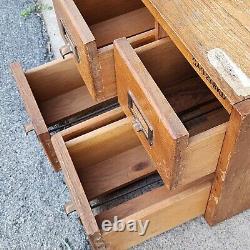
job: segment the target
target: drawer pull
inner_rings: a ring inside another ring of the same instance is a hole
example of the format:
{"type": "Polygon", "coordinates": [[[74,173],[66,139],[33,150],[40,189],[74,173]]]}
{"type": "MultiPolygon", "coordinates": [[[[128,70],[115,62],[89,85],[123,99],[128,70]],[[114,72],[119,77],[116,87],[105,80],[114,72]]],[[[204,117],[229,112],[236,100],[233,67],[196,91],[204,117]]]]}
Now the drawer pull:
{"type": "Polygon", "coordinates": [[[73,53],[69,44],[62,46],[59,50],[61,55],[64,60],[66,56],[73,53]]]}
{"type": "Polygon", "coordinates": [[[25,134],[27,135],[31,132],[34,131],[34,127],[32,123],[27,123],[29,124],[25,124],[24,127],[25,134]]]}
{"type": "Polygon", "coordinates": [[[80,60],[80,59],[77,47],[74,42],[73,43],[72,37],[64,24],[62,20],[60,20],[61,29],[64,36],[65,37],[63,37],[66,43],[66,47],[65,45],[61,50],[60,48],[60,52],[63,58],[65,58],[65,56],[71,53],[73,53],[75,58],[79,64],[80,60]]]}
{"type": "Polygon", "coordinates": [[[76,211],[74,203],[72,201],[68,201],[70,202],[67,202],[64,206],[65,211],[67,215],[71,214],[72,212],[76,211]]]}
{"type": "Polygon", "coordinates": [[[142,132],[147,140],[150,146],[154,145],[153,144],[153,129],[151,125],[141,110],[135,99],[135,98],[131,92],[129,92],[128,95],[128,105],[129,109],[133,116],[133,125],[134,129],[138,132],[142,132]]]}

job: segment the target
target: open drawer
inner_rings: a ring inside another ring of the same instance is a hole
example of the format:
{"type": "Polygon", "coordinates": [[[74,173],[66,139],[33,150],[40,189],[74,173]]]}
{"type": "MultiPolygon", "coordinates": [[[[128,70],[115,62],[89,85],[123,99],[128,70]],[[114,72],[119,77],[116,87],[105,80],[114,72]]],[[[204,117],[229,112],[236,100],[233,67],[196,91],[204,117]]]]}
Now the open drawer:
{"type": "MultiPolygon", "coordinates": [[[[66,60],[60,59],[36,68],[24,72],[18,63],[11,64],[11,68],[28,114],[32,123],[25,127],[27,132],[34,130],[40,140],[49,159],[57,171],[60,167],[56,157],[50,138],[53,131],[57,131],[66,124],[70,124],[70,119],[74,118],[79,119],[90,112],[92,112],[106,105],[114,105],[111,101],[104,104],[93,101],[76,67],[72,56],[69,56],[66,60]]],[[[119,118],[122,113],[120,111],[119,118]]]]}
{"type": "Polygon", "coordinates": [[[54,0],[54,5],[62,35],[68,48],[65,53],[73,52],[75,57],[76,64],[92,97],[96,100],[108,99],[117,95],[116,91],[116,87],[113,52],[113,41],[118,38],[124,37],[128,37],[130,42],[134,46],[138,46],[154,39],[154,19],[140,0],[104,0],[54,0]]]}
{"type": "MultiPolygon", "coordinates": [[[[94,249],[126,249],[141,242],[194,218],[204,214],[209,194],[219,152],[215,155],[211,153],[217,150],[222,144],[223,128],[215,128],[216,132],[209,135],[205,132],[204,136],[194,137],[187,153],[190,157],[186,163],[186,171],[183,175],[182,185],[172,192],[167,190],[145,150],[142,146],[133,129],[128,118],[124,118],[112,123],[108,122],[97,129],[83,131],[78,125],[53,136],[52,142],[61,165],[72,200],[65,206],[67,214],[76,210],[94,249]],[[107,232],[102,227],[104,221],[109,220],[114,223],[115,216],[126,223],[132,220],[144,222],[150,220],[149,227],[144,235],[139,235],[140,232],[132,232],[128,231],[118,232],[114,230],[107,232]],[[198,153],[196,148],[202,148],[203,157],[207,157],[206,163],[197,161],[198,153]],[[203,142],[209,139],[214,143],[209,146],[203,142]],[[129,194],[128,199],[124,196],[129,194]],[[194,153],[190,156],[190,152],[194,153]]],[[[108,112],[110,117],[117,111],[113,110],[108,112]]]]}
{"type": "Polygon", "coordinates": [[[223,140],[229,116],[217,99],[213,95],[168,37],[134,49],[125,38],[114,41],[115,47],[115,62],[117,82],[118,98],[120,104],[126,115],[130,118],[134,128],[142,144],[154,162],[157,169],[167,187],[171,189],[181,183],[183,175],[187,170],[186,167],[187,162],[197,153],[196,160],[200,165],[207,161],[206,151],[203,151],[203,145],[209,148],[214,146],[218,142],[216,150],[209,152],[212,154],[219,155],[221,150],[221,143],[223,140]],[[194,137],[201,139],[200,143],[193,152],[188,149],[193,142],[194,137]],[[221,138],[217,142],[218,130],[221,138]]]}

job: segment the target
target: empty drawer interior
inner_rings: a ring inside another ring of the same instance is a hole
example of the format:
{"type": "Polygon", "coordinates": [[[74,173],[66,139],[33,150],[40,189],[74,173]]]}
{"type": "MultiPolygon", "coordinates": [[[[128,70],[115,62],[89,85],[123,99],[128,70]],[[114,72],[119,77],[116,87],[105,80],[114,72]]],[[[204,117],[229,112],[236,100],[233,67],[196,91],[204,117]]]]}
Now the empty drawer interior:
{"type": "Polygon", "coordinates": [[[122,37],[130,37],[144,32],[150,30],[154,28],[154,19],[146,8],[140,0],[108,0],[104,1],[98,0],[91,1],[85,0],[74,0],[75,3],[82,15],[84,19],[90,28],[96,40],[98,49],[99,48],[109,44],[112,44],[115,39],[122,37]]]}
{"type": "Polygon", "coordinates": [[[76,67],[72,58],[70,58],[63,60],[58,60],[28,71],[25,74],[28,82],[40,111],[47,126],[52,125],[62,120],[82,112],[87,112],[94,108],[97,103],[91,97],[76,67]]]}
{"type": "Polygon", "coordinates": [[[136,49],[137,54],[161,91],[176,113],[185,126],[191,136],[195,135],[228,121],[229,120],[229,116],[227,112],[201,79],[195,71],[189,64],[183,56],[174,45],[169,38],[165,38],[148,44],[136,49]]]}
{"type": "MultiPolygon", "coordinates": [[[[72,128],[63,132],[64,141],[67,137],[65,144],[68,154],[74,165],[69,163],[62,166],[70,191],[73,202],[81,199],[81,204],[80,203],[75,207],[82,221],[90,240],[94,240],[93,228],[101,233],[103,241],[116,249],[130,247],[198,216],[204,214],[211,186],[211,180],[214,175],[208,175],[184,185],[174,191],[170,192],[164,187],[161,178],[156,172],[154,167],[146,152],[140,143],[131,126],[128,118],[124,118],[88,132],[81,135],[75,130],[76,137],[67,135],[68,130],[72,135],[72,128]],[[113,224],[116,217],[126,222],[131,219],[144,221],[150,219],[150,224],[144,235],[139,235],[137,231],[133,233],[126,231],[119,233],[112,231],[107,232],[103,230],[102,225],[103,221],[110,220],[113,224]],[[174,219],[170,221],[164,219],[169,216],[174,219]],[[92,213],[86,213],[86,206],[92,213]],[[83,200],[89,202],[82,205],[83,200]],[[164,223],[160,223],[163,218],[164,223]],[[189,209],[185,210],[188,205],[189,209]],[[82,188],[78,188],[80,184],[82,188]]],[[[61,135],[57,135],[52,139],[56,144],[56,139],[61,135]]]]}

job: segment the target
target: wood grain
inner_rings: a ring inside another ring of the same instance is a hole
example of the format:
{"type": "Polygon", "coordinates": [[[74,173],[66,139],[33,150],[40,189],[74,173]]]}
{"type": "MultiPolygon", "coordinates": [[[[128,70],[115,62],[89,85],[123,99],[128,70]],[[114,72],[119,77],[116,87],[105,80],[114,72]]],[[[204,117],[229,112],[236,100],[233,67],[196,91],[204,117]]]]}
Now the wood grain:
{"type": "Polygon", "coordinates": [[[129,12],[143,7],[143,3],[139,0],[110,0],[106,1],[98,0],[73,0],[84,18],[88,24],[88,25],[92,25],[124,14],[129,12]],[[96,6],[98,6],[98,11],[96,11],[96,6]]]}
{"type": "Polygon", "coordinates": [[[100,224],[103,219],[110,219],[112,220],[115,215],[120,219],[127,223],[131,220],[140,220],[145,221],[149,219],[150,223],[145,235],[141,236],[136,232],[130,232],[126,231],[122,232],[116,232],[112,231],[103,233],[103,239],[108,243],[107,247],[114,249],[127,249],[142,242],[179,225],[187,221],[202,215],[204,214],[211,187],[211,177],[210,180],[188,186],[175,193],[167,192],[164,187],[154,190],[135,199],[129,201],[117,207],[112,210],[108,210],[107,213],[101,214],[97,217],[97,220],[100,224]]]}
{"type": "Polygon", "coordinates": [[[217,168],[216,175],[209,201],[206,213],[206,218],[209,224],[212,225],[223,221],[245,210],[250,208],[250,182],[249,178],[250,174],[250,169],[249,146],[250,132],[249,128],[250,120],[250,100],[246,100],[234,106],[226,133],[226,134],[217,168]]]}
{"type": "Polygon", "coordinates": [[[124,114],[120,107],[107,112],[105,112],[105,113],[92,118],[86,121],[73,126],[60,132],[60,133],[65,141],[67,141],[75,138],[104,126],[124,118],[124,114]]]}
{"type": "MultiPolygon", "coordinates": [[[[154,19],[140,1],[126,1],[122,0],[116,1],[110,1],[103,3],[100,1],[93,1],[53,0],[54,2],[55,10],[59,21],[60,27],[62,22],[77,49],[79,56],[79,61],[75,61],[79,71],[91,95],[95,100],[102,101],[112,97],[116,95],[116,88],[114,79],[115,75],[112,49],[104,55],[99,54],[98,48],[112,43],[114,39],[121,37],[128,37],[135,36],[154,28],[154,19]],[[104,9],[101,16],[94,11],[95,15],[91,17],[92,9],[94,3],[98,3],[99,10],[104,9]],[[106,78],[111,80],[106,82],[106,78]],[[107,77],[110,73],[111,77],[107,77]]],[[[62,34],[63,32],[63,28],[61,28],[62,34]]]]}
{"type": "Polygon", "coordinates": [[[90,207],[89,203],[78,176],[73,163],[71,159],[62,137],[59,134],[52,137],[52,141],[57,155],[61,165],[67,185],[71,194],[72,199],[77,212],[80,217],[86,232],[88,236],[94,235],[99,232],[99,229],[90,207]]]}
{"type": "Polygon", "coordinates": [[[34,96],[38,103],[40,103],[52,98],[66,93],[72,90],[80,87],[85,86],[85,84],[80,75],[74,62],[73,56],[70,56],[64,59],[58,59],[40,66],[31,69],[26,71],[25,74],[31,88],[34,96]]]}
{"type": "Polygon", "coordinates": [[[250,56],[248,46],[250,42],[250,35],[245,17],[247,16],[247,0],[238,2],[237,9],[232,1],[195,1],[185,0],[180,2],[176,1],[152,0],[143,0],[143,2],[177,46],[207,85],[228,111],[230,113],[232,109],[232,105],[244,99],[243,97],[237,95],[235,92],[210,63],[207,56],[208,51],[215,48],[219,48],[226,52],[239,68],[249,76],[250,73],[248,65],[250,56]],[[235,9],[242,12],[239,19],[239,13],[235,9]]]}
{"type": "Polygon", "coordinates": [[[50,136],[48,130],[36,101],[33,94],[28,81],[23,71],[21,66],[17,63],[13,63],[12,65],[11,63],[11,69],[20,93],[22,98],[23,99],[26,110],[30,118],[36,133],[43,146],[45,152],[52,165],[57,172],[60,168],[60,165],[53,149],[53,147],[50,140],[50,136]]]}
{"type": "Polygon", "coordinates": [[[182,167],[180,163],[181,154],[187,145],[188,133],[186,129],[172,108],[163,95],[139,58],[126,39],[115,40],[115,59],[117,76],[118,98],[122,108],[128,117],[133,117],[128,107],[128,93],[131,92],[136,96],[136,102],[140,105],[140,109],[143,111],[146,118],[154,129],[154,138],[153,144],[151,147],[142,133],[137,133],[138,137],[153,160],[156,164],[156,167],[164,182],[168,188],[172,188],[177,182],[179,172],[182,167]]]}
{"type": "Polygon", "coordinates": [[[124,14],[90,26],[90,30],[91,30],[96,40],[97,47],[99,48],[113,43],[114,40],[121,37],[130,37],[144,32],[150,30],[154,29],[154,19],[148,10],[144,7],[124,14]]]}

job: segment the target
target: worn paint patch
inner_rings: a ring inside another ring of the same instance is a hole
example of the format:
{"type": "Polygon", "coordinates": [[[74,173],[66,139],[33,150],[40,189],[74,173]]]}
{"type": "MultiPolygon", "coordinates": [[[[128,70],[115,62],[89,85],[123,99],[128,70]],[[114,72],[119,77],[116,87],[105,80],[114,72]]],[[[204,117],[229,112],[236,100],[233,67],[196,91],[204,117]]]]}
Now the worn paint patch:
{"type": "Polygon", "coordinates": [[[238,96],[240,96],[245,97],[250,95],[250,79],[240,68],[223,50],[219,48],[214,48],[216,49],[209,50],[207,54],[209,61],[211,64],[217,71],[220,75],[229,85],[235,92],[238,96]]]}

